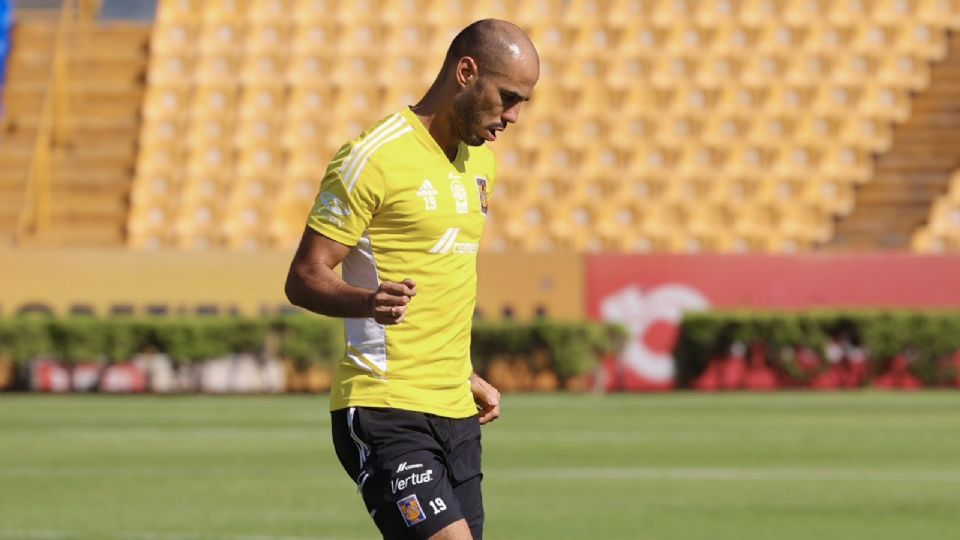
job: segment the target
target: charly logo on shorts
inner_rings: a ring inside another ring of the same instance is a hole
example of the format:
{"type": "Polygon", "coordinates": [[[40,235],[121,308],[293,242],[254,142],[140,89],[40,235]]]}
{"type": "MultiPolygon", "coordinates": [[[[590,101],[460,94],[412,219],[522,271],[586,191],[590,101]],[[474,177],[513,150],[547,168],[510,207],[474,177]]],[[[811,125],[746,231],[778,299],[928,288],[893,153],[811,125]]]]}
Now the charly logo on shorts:
{"type": "Polygon", "coordinates": [[[427,517],[420,505],[416,494],[412,494],[399,500],[397,503],[399,509],[407,526],[410,527],[425,520],[427,517]]]}

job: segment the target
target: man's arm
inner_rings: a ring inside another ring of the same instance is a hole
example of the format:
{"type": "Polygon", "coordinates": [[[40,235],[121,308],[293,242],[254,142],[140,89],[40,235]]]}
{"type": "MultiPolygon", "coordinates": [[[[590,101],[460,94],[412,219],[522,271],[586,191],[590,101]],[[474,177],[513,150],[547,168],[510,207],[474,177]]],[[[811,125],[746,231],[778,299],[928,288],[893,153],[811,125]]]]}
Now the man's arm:
{"type": "Polygon", "coordinates": [[[374,290],[351,286],[341,279],[334,270],[350,252],[351,248],[324,236],[311,228],[306,227],[291,265],[285,285],[285,293],[291,303],[318,314],[346,318],[374,318],[379,324],[398,324],[404,317],[409,303],[416,294],[416,284],[407,278],[402,283],[382,282],[378,289],[374,290]]]}

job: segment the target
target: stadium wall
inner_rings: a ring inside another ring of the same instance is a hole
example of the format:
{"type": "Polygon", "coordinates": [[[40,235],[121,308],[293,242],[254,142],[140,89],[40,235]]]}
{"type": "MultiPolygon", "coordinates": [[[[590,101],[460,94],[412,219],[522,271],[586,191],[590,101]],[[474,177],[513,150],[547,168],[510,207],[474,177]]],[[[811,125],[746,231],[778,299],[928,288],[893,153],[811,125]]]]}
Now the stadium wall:
{"type": "MultiPolygon", "coordinates": [[[[21,250],[1,250],[0,317],[30,311],[37,311],[60,315],[83,313],[105,315],[113,313],[186,315],[198,313],[260,315],[273,314],[293,309],[284,296],[283,286],[292,254],[287,252],[133,252],[117,250],[21,250]]],[[[558,319],[578,319],[584,316],[583,259],[578,254],[490,254],[482,256],[479,263],[479,313],[486,318],[499,318],[506,314],[525,320],[539,314],[558,319]]]]}
{"type": "Polygon", "coordinates": [[[794,256],[758,255],[727,256],[709,255],[588,255],[585,261],[586,310],[589,317],[624,324],[630,336],[620,361],[637,389],[664,390],[673,388],[676,372],[673,354],[680,325],[685,312],[719,309],[752,309],[805,310],[827,308],[947,309],[960,307],[960,256],[918,256],[906,254],[874,253],[855,255],[816,255],[794,256]]]}

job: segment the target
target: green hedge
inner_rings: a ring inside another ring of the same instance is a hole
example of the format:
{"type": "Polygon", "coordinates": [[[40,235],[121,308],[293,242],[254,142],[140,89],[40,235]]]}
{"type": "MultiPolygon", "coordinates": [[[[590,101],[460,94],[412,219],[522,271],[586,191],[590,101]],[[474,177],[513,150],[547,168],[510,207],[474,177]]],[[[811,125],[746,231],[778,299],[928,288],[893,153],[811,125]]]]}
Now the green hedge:
{"type": "Polygon", "coordinates": [[[833,336],[844,335],[864,348],[871,364],[871,373],[881,373],[895,356],[904,355],[909,358],[911,371],[929,385],[939,384],[946,375],[942,367],[942,360],[960,350],[960,312],[916,311],[808,311],[795,313],[783,312],[704,312],[687,314],[684,319],[675,353],[679,386],[688,386],[705,368],[711,357],[726,355],[733,343],[738,342],[748,346],[760,344],[765,347],[769,363],[790,375],[796,372],[790,352],[801,346],[809,347],[822,357],[825,346],[833,336]]]}
{"type": "Polygon", "coordinates": [[[588,322],[562,322],[542,320],[529,323],[520,323],[505,321],[492,322],[478,321],[474,323],[471,350],[471,354],[474,367],[479,373],[484,373],[496,355],[523,356],[530,359],[535,351],[544,350],[548,353],[552,369],[561,381],[592,371],[601,357],[614,351],[626,339],[626,332],[623,326],[588,322]]]}
{"type": "MultiPolygon", "coordinates": [[[[69,363],[97,361],[118,362],[131,358],[139,351],[153,349],[165,352],[177,363],[199,362],[237,352],[264,354],[292,360],[302,367],[315,363],[331,364],[341,357],[344,347],[343,326],[340,320],[304,314],[296,314],[271,318],[207,317],[174,318],[99,318],[84,316],[61,318],[34,316],[0,319],[0,355],[23,364],[40,357],[56,358],[69,363]]],[[[477,321],[474,326],[472,349],[475,368],[482,372],[497,354],[520,355],[543,349],[549,353],[553,369],[562,380],[593,370],[600,355],[608,352],[625,336],[621,327],[600,324],[541,321],[529,323],[477,321]]]]}

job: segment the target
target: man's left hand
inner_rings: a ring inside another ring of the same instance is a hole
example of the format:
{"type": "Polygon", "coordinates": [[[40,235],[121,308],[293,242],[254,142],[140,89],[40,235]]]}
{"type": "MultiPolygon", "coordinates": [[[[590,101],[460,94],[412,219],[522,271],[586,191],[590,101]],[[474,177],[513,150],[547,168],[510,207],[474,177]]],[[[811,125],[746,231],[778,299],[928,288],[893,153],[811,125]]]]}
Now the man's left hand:
{"type": "Polygon", "coordinates": [[[480,424],[485,424],[491,422],[500,416],[500,392],[486,381],[474,373],[470,378],[471,388],[475,401],[479,408],[479,418],[480,424]]]}

